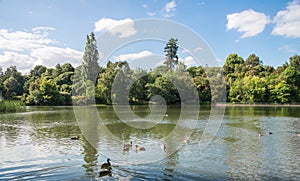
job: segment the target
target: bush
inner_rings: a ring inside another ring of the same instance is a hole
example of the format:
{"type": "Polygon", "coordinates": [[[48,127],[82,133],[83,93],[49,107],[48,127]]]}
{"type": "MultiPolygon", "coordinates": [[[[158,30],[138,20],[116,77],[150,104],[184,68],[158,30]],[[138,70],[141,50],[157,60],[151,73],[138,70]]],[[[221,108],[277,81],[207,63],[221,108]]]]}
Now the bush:
{"type": "Polygon", "coordinates": [[[15,100],[9,100],[5,101],[0,101],[0,112],[18,112],[25,111],[25,104],[23,102],[15,100]]]}

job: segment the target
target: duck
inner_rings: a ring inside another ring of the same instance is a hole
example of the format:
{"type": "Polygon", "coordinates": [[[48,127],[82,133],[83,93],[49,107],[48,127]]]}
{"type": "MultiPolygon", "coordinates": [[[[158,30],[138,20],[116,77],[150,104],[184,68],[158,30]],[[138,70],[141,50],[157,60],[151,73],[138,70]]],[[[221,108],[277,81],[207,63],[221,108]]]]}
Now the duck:
{"type": "Polygon", "coordinates": [[[269,135],[273,134],[273,132],[269,131],[269,135]]]}
{"type": "Polygon", "coordinates": [[[124,145],[123,147],[123,151],[129,151],[130,147],[124,145]]]}
{"type": "Polygon", "coordinates": [[[124,147],[132,147],[132,142],[131,140],[129,144],[124,144],[124,147]]]}
{"type": "Polygon", "coordinates": [[[260,133],[259,132],[259,137],[262,137],[264,135],[260,133]]]}
{"type": "Polygon", "coordinates": [[[74,140],[79,140],[80,137],[78,136],[73,136],[69,139],[74,140]]]}
{"type": "Polygon", "coordinates": [[[166,144],[163,144],[163,149],[165,152],[167,148],[166,144]]]}
{"type": "Polygon", "coordinates": [[[110,159],[108,158],[106,163],[104,163],[101,165],[101,169],[111,169],[111,166],[110,159]]]}
{"type": "Polygon", "coordinates": [[[136,151],[145,151],[145,147],[140,146],[136,145],[135,144],[136,148],[136,151]]]}
{"type": "Polygon", "coordinates": [[[112,170],[111,172],[112,168],[107,169],[109,170],[104,170],[99,173],[99,177],[110,176],[112,176],[112,170]]]}

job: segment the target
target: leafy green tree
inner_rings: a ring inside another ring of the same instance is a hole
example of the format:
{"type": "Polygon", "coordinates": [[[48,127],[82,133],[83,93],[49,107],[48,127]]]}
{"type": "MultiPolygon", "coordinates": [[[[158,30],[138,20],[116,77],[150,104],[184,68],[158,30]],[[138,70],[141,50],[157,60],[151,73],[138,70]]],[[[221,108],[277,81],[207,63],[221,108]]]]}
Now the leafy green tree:
{"type": "Polygon", "coordinates": [[[270,98],[273,102],[278,103],[286,103],[293,102],[294,99],[293,99],[295,95],[294,92],[295,91],[292,86],[285,81],[281,81],[270,91],[271,93],[271,98],[270,98]]]}
{"type": "MultiPolygon", "coordinates": [[[[155,79],[155,82],[151,84],[151,83],[146,84],[146,87],[149,91],[148,98],[150,98],[158,95],[162,97],[163,97],[167,104],[174,104],[180,102],[178,90],[177,92],[176,88],[173,83],[169,80],[167,76],[159,76],[159,77],[155,79]]],[[[152,100],[155,101],[161,101],[159,100],[152,100]]],[[[159,102],[157,103],[161,103],[163,102],[159,102]]]]}
{"type": "Polygon", "coordinates": [[[53,73],[55,77],[58,76],[62,73],[62,68],[60,64],[57,64],[55,67],[55,68],[53,73]]]}
{"type": "Polygon", "coordinates": [[[41,77],[43,73],[45,73],[47,69],[45,66],[41,65],[36,65],[33,70],[30,71],[30,77],[41,77]]]}
{"type": "Polygon", "coordinates": [[[236,79],[230,89],[229,93],[228,98],[230,102],[243,102],[245,100],[244,96],[245,96],[242,89],[240,88],[243,86],[243,82],[242,79],[237,79],[237,81],[236,79]]]}
{"type": "Polygon", "coordinates": [[[246,68],[246,72],[245,76],[258,76],[262,77],[260,76],[265,76],[264,72],[264,68],[262,64],[262,62],[259,58],[259,57],[254,54],[252,54],[246,59],[245,64],[246,68]]]}
{"type": "Polygon", "coordinates": [[[101,68],[100,73],[98,77],[95,94],[96,99],[97,103],[101,103],[110,104],[112,103],[111,94],[112,85],[118,72],[126,67],[128,68],[128,63],[126,62],[119,62],[113,63],[109,61],[108,62],[105,68],[101,68]]]}
{"type": "Polygon", "coordinates": [[[3,84],[3,73],[1,65],[0,68],[0,100],[4,99],[4,98],[6,95],[5,96],[6,92],[6,88],[3,84]]]}
{"type": "Polygon", "coordinates": [[[143,103],[144,101],[148,101],[148,96],[147,91],[145,88],[146,84],[150,82],[151,82],[151,74],[146,71],[141,69],[137,69],[134,73],[134,78],[133,78],[135,81],[133,85],[131,86],[130,91],[130,100],[128,100],[132,103],[143,103]]]}
{"type": "Polygon", "coordinates": [[[178,49],[177,42],[179,40],[172,38],[170,38],[164,49],[164,51],[166,54],[166,59],[164,63],[169,69],[174,69],[177,64],[178,66],[178,58],[177,53],[178,49]]]}
{"type": "MultiPolygon", "coordinates": [[[[226,59],[224,64],[223,67],[223,72],[225,76],[232,76],[235,74],[233,73],[241,72],[240,65],[245,63],[244,62],[244,61],[242,57],[238,56],[238,54],[230,54],[226,59]]],[[[237,78],[236,76],[235,78],[237,78]]]]}
{"type": "Polygon", "coordinates": [[[52,106],[59,105],[63,105],[64,103],[64,98],[57,89],[57,88],[53,80],[50,80],[42,79],[40,85],[35,89],[31,91],[30,90],[30,94],[29,99],[32,99],[34,103],[35,103],[38,105],[54,105],[52,106]]]}
{"type": "Polygon", "coordinates": [[[21,96],[23,93],[23,87],[25,80],[23,76],[21,74],[17,69],[16,66],[10,66],[12,67],[8,67],[2,77],[3,85],[4,85],[7,92],[6,93],[6,98],[11,99],[17,98],[14,96],[21,96]]]}
{"type": "Polygon", "coordinates": [[[19,91],[20,86],[17,81],[14,77],[10,77],[4,81],[4,86],[6,87],[7,91],[7,93],[6,94],[7,98],[11,99],[17,95],[16,91],[20,92],[20,89],[19,91]]]}
{"type": "Polygon", "coordinates": [[[62,70],[62,73],[69,72],[74,72],[75,70],[73,66],[69,63],[66,63],[61,66],[62,70]]]}
{"type": "Polygon", "coordinates": [[[295,54],[295,55],[289,58],[289,62],[290,66],[294,67],[294,69],[295,67],[297,71],[300,72],[300,55],[295,54]]]}
{"type": "Polygon", "coordinates": [[[232,102],[246,103],[265,102],[267,101],[267,92],[268,92],[266,80],[265,78],[261,78],[257,76],[247,76],[241,79],[237,79],[230,90],[229,95],[229,100],[232,102]]]}
{"type": "Polygon", "coordinates": [[[207,77],[207,75],[205,71],[202,66],[197,66],[199,67],[192,66],[194,67],[189,67],[187,70],[192,78],[193,78],[193,82],[195,83],[196,88],[197,88],[200,101],[201,102],[210,102],[211,100],[211,96],[210,83],[207,77]]]}
{"type": "MultiPolygon", "coordinates": [[[[240,79],[244,76],[244,72],[245,66],[243,58],[241,57],[237,54],[232,54],[228,55],[222,68],[224,75],[226,83],[226,87],[227,97],[231,100],[234,98],[228,94],[230,92],[232,87],[233,87],[234,82],[238,79],[240,79]]],[[[234,92],[236,92],[235,90],[234,92]]]]}
{"type": "Polygon", "coordinates": [[[226,93],[227,95],[226,88],[226,84],[225,79],[223,75],[222,69],[219,67],[207,67],[206,70],[208,75],[207,78],[209,82],[209,91],[211,92],[207,92],[207,95],[211,95],[211,99],[209,101],[214,103],[219,102],[226,102],[226,93]]]}

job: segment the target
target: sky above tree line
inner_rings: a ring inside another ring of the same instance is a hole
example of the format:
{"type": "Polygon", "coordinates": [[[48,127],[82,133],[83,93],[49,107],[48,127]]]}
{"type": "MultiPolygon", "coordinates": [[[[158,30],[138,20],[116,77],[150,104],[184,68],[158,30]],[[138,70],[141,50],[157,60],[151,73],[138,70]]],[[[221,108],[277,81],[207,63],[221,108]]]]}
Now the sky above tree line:
{"type": "MultiPolygon", "coordinates": [[[[193,0],[189,1],[181,0],[147,0],[99,1],[77,0],[51,0],[37,1],[27,0],[23,1],[13,0],[0,0],[0,66],[4,69],[11,65],[16,65],[19,71],[26,73],[36,65],[42,65],[53,68],[56,64],[70,63],[74,66],[80,66],[85,45],[86,35],[93,31],[98,36],[114,27],[123,23],[128,23],[129,25],[126,31],[118,32],[120,37],[127,37],[135,34],[137,30],[134,25],[135,20],[150,18],[165,19],[180,23],[199,35],[211,48],[221,66],[222,66],[227,56],[232,53],[237,53],[245,59],[253,53],[260,57],[264,64],[276,67],[281,65],[293,55],[300,52],[300,1],[247,0],[243,1],[235,0],[222,1],[214,0],[193,0]]],[[[117,52],[111,57],[112,61],[134,60],[156,54],[164,56],[163,50],[165,42],[158,43],[147,43],[129,47],[117,52]]],[[[186,49],[180,49],[178,53],[182,61],[189,65],[193,65],[193,57],[186,53],[186,49]]],[[[106,45],[99,42],[100,47],[106,45]]]]}

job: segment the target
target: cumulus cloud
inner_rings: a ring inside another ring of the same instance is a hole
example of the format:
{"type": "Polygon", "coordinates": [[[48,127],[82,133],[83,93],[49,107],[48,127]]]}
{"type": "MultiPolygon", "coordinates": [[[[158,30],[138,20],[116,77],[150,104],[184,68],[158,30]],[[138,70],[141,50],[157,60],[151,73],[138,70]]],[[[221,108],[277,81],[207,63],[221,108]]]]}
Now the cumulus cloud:
{"type": "Polygon", "coordinates": [[[19,53],[8,51],[4,51],[2,55],[0,53],[0,66],[4,68],[6,68],[12,65],[16,65],[19,70],[23,70],[25,72],[29,72],[29,71],[32,67],[33,63],[34,65],[35,60],[34,58],[26,54],[19,53]]]}
{"type": "Polygon", "coordinates": [[[124,54],[117,56],[116,56],[113,58],[117,61],[124,61],[135,60],[146,57],[153,55],[153,53],[149,51],[141,51],[143,52],[135,53],[124,54]]]}
{"type": "Polygon", "coordinates": [[[58,42],[48,37],[50,31],[55,29],[51,27],[36,27],[29,31],[9,31],[5,29],[0,29],[0,66],[4,69],[12,65],[16,65],[19,71],[24,73],[28,73],[34,66],[39,64],[44,65],[50,67],[54,67],[56,64],[69,62],[76,66],[81,62],[82,56],[82,52],[68,48],[63,48],[55,46],[58,42]]]}
{"type": "Polygon", "coordinates": [[[242,34],[241,38],[246,38],[255,36],[264,31],[266,25],[270,23],[270,18],[266,15],[263,13],[257,12],[251,9],[249,10],[245,10],[238,13],[235,13],[227,15],[227,21],[228,21],[226,26],[228,30],[235,29],[239,32],[243,33],[242,34]]]}
{"type": "Polygon", "coordinates": [[[168,2],[163,6],[158,9],[155,9],[150,11],[149,12],[150,8],[148,8],[148,5],[146,6],[143,5],[143,6],[146,10],[147,7],[148,11],[145,13],[149,16],[154,16],[159,15],[165,17],[163,18],[168,18],[174,16],[175,14],[176,9],[177,5],[174,0],[169,2],[168,2]]]}
{"type": "Polygon", "coordinates": [[[168,2],[165,6],[163,10],[164,13],[163,14],[164,17],[167,18],[174,16],[174,12],[176,11],[176,5],[175,1],[170,1],[172,2],[168,2]]]}
{"type": "Polygon", "coordinates": [[[72,49],[68,48],[52,47],[48,46],[50,47],[46,47],[34,49],[31,51],[30,56],[35,58],[35,65],[43,65],[48,67],[52,67],[57,64],[59,63],[62,64],[66,63],[70,63],[74,66],[76,66],[80,65],[82,56],[82,52],[72,49]]]}
{"type": "Polygon", "coordinates": [[[170,1],[172,2],[168,2],[165,6],[165,11],[168,13],[172,11],[175,11],[176,9],[176,5],[175,1],[170,1]]]}
{"type": "Polygon", "coordinates": [[[300,6],[298,1],[294,1],[290,3],[289,3],[285,10],[284,10],[277,12],[277,13],[272,22],[275,23],[275,26],[272,32],[273,35],[277,35],[289,37],[300,37],[300,6]]]}
{"type": "Polygon", "coordinates": [[[183,59],[179,59],[179,61],[182,61],[185,65],[190,66],[197,64],[196,63],[195,59],[191,56],[187,56],[183,59]]]}
{"type": "Polygon", "coordinates": [[[108,18],[101,18],[101,19],[95,22],[94,26],[95,26],[94,30],[95,32],[99,32],[108,31],[114,35],[118,35],[120,39],[121,38],[124,38],[129,37],[135,34],[136,34],[137,31],[134,26],[134,22],[132,19],[128,18],[127,18],[120,20],[116,20],[108,18]]]}
{"type": "Polygon", "coordinates": [[[37,48],[49,45],[49,44],[56,43],[56,41],[48,38],[48,34],[45,30],[45,29],[42,31],[40,26],[39,29],[34,29],[33,32],[18,31],[12,32],[5,29],[0,29],[0,49],[7,50],[18,51],[22,51],[34,48],[37,48]]]}

